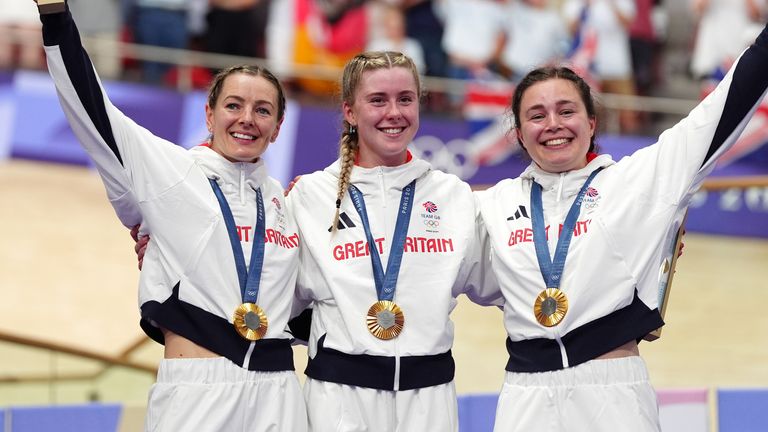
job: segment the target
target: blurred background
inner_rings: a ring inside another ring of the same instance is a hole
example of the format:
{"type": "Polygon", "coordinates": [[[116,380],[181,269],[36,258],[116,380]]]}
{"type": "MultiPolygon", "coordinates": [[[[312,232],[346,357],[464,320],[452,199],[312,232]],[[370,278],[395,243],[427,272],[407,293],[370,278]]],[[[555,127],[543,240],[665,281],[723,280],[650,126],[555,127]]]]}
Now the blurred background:
{"type": "MultiPolygon", "coordinates": [[[[295,175],[322,169],[336,158],[341,121],[336,86],[341,66],[356,53],[366,49],[403,51],[418,62],[427,94],[412,150],[438,168],[458,175],[478,189],[519,174],[527,164],[509,131],[506,109],[516,82],[531,68],[544,64],[568,64],[591,81],[600,105],[598,145],[617,159],[651,143],[665,129],[675,124],[713,88],[733,61],[761,30],[768,16],[768,0],[68,0],[84,42],[114,104],[152,132],[188,148],[205,140],[204,106],[209,78],[220,68],[239,63],[257,63],[273,69],[287,87],[289,103],[280,136],[265,155],[272,175],[286,184],[295,175]]],[[[113,407],[115,425],[83,430],[140,431],[147,394],[163,350],[140,331],[136,288],[139,274],[129,232],[115,217],[99,179],[68,126],[45,68],[36,8],[29,0],[3,0],[0,5],[0,240],[0,408],[0,431],[19,431],[20,420],[55,407],[113,407]]],[[[764,101],[736,145],[721,161],[693,202],[688,219],[684,253],[677,266],[661,339],[639,345],[660,396],[664,431],[764,431],[768,413],[768,293],[768,106],[764,101]]],[[[453,315],[456,327],[455,355],[463,432],[487,430],[507,359],[500,310],[478,307],[462,299],[453,315]]],[[[301,377],[307,350],[295,348],[297,371],[301,377]]],[[[70,430],[62,426],[26,430],[70,430]]]]}

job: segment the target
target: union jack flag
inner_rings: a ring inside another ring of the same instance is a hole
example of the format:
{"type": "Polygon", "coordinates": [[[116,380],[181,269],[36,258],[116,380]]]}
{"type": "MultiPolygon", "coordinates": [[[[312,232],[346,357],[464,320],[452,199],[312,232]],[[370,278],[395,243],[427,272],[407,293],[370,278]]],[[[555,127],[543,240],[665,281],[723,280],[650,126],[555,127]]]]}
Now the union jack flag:
{"type": "MultiPolygon", "coordinates": [[[[472,162],[479,166],[490,166],[499,164],[521,151],[514,134],[508,134],[510,124],[506,117],[507,111],[515,86],[508,82],[488,81],[476,80],[468,84],[465,103],[463,110],[464,118],[468,121],[471,133],[467,150],[472,162]]],[[[570,67],[596,91],[600,90],[600,84],[594,70],[594,63],[598,42],[597,32],[587,25],[589,7],[585,7],[580,14],[578,28],[564,64],[570,67]]]]}
{"type": "Polygon", "coordinates": [[[479,166],[494,165],[502,162],[519,150],[516,139],[513,135],[507,134],[509,124],[505,120],[515,86],[511,82],[499,81],[476,81],[468,83],[463,110],[463,115],[469,126],[471,134],[467,151],[473,163],[479,166]]]}
{"type": "Polygon", "coordinates": [[[595,72],[594,63],[597,47],[599,42],[596,31],[587,24],[587,20],[589,13],[589,6],[587,5],[582,9],[575,34],[569,52],[566,57],[566,64],[569,66],[591,86],[594,91],[600,91],[600,82],[595,72]]]}

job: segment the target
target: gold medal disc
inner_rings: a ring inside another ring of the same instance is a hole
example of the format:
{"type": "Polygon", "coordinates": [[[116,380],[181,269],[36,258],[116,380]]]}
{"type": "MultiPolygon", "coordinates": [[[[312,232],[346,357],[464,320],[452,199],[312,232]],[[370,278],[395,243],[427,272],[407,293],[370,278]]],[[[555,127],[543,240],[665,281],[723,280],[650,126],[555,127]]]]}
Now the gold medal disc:
{"type": "Polygon", "coordinates": [[[233,323],[236,330],[243,338],[253,341],[263,338],[267,331],[268,327],[268,319],[263,309],[254,303],[243,303],[235,310],[234,314],[233,323]]]}
{"type": "Polygon", "coordinates": [[[366,319],[367,326],[371,334],[380,339],[389,340],[398,336],[404,327],[404,314],[398,305],[393,302],[383,300],[375,303],[369,308],[366,319]]]}
{"type": "Polygon", "coordinates": [[[568,299],[564,292],[556,288],[547,288],[538,295],[534,304],[533,309],[534,314],[538,322],[544,326],[551,327],[558,325],[562,321],[568,310],[568,299]]]}

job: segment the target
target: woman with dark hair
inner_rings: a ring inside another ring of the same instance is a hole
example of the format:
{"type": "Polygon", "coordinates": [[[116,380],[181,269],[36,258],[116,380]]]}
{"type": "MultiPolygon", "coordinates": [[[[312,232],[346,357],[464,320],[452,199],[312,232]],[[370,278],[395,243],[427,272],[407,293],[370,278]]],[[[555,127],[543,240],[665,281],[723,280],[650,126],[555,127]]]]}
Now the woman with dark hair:
{"type": "Polygon", "coordinates": [[[716,90],[679,123],[662,134],[658,142],[618,161],[595,153],[596,112],[589,86],[568,67],[543,67],[530,72],[517,87],[513,97],[514,132],[533,163],[517,178],[503,180],[480,196],[479,205],[491,249],[492,268],[505,298],[504,314],[509,362],[497,409],[495,431],[659,431],[657,400],[637,343],[664,323],[659,312],[659,275],[664,271],[665,255],[673,241],[691,199],[719,157],[732,146],[768,89],[768,32],[765,28],[754,44],[748,48],[716,90]]]}
{"type": "Polygon", "coordinates": [[[158,137],[133,122],[110,103],[81,44],[72,16],[66,11],[42,15],[44,44],[50,71],[70,125],[98,169],[117,214],[126,227],[140,223],[154,237],[146,252],[138,290],[142,327],[151,338],[165,345],[165,357],[160,363],[157,380],[150,392],[145,427],[146,431],[307,431],[306,410],[294,368],[290,334],[285,331],[290,313],[298,262],[298,233],[292,218],[286,213],[281,184],[269,177],[261,155],[278,136],[285,109],[285,97],[280,83],[272,73],[262,67],[238,66],[223,70],[214,78],[205,110],[209,141],[188,151],[158,137]]]}

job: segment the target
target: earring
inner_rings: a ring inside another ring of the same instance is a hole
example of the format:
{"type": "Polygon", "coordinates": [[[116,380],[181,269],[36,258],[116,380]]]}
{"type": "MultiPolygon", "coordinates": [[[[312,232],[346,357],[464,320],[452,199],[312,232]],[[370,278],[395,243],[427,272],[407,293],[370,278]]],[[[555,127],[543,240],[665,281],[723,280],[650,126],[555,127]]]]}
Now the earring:
{"type": "Polygon", "coordinates": [[[350,124],[348,133],[351,135],[352,135],[356,134],[357,130],[356,126],[350,124]]]}

